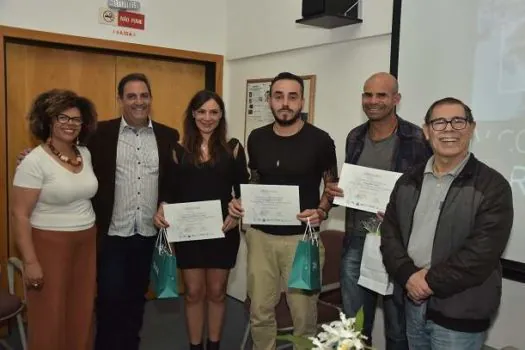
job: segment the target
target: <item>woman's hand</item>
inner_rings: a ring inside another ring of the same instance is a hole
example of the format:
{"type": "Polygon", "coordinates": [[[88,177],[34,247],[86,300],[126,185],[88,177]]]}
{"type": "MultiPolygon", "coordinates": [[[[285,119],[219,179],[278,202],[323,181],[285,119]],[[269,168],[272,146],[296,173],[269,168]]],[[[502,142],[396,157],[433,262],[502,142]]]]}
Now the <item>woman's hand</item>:
{"type": "Polygon", "coordinates": [[[224,221],[223,228],[222,226],[222,231],[226,233],[228,231],[236,227],[239,223],[239,219],[237,218],[235,218],[230,215],[228,215],[224,221]]]}
{"type": "Polygon", "coordinates": [[[169,225],[164,216],[163,205],[165,203],[161,203],[159,206],[158,210],[153,219],[154,223],[155,226],[160,229],[169,227],[169,225]]]}
{"type": "Polygon", "coordinates": [[[44,282],[44,277],[42,269],[38,262],[33,262],[31,263],[25,263],[24,266],[25,282],[28,288],[37,289],[42,289],[44,282]]]}
{"type": "Polygon", "coordinates": [[[228,206],[228,210],[229,214],[232,218],[237,218],[237,219],[243,216],[244,214],[244,210],[242,207],[241,200],[239,199],[233,198],[230,202],[228,206]]]}

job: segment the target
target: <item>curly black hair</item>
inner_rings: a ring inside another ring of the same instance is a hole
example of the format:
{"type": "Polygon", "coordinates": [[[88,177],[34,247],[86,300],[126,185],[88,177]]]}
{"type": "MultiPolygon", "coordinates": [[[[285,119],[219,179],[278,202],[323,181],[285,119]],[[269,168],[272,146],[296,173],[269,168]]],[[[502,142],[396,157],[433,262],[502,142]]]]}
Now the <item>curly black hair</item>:
{"type": "Polygon", "coordinates": [[[74,92],[69,90],[53,89],[40,94],[35,99],[28,115],[30,128],[33,135],[38,139],[45,142],[50,137],[53,120],[61,113],[71,108],[78,108],[81,114],[83,122],[78,138],[78,144],[85,145],[89,137],[96,130],[97,120],[97,114],[95,106],[88,98],[80,96],[74,92]]]}

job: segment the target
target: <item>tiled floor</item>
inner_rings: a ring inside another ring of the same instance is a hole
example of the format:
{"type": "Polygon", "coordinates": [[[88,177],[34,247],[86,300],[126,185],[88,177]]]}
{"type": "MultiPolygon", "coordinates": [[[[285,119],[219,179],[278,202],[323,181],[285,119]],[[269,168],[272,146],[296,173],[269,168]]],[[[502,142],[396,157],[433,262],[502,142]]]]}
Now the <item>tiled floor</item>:
{"type": "MultiPolygon", "coordinates": [[[[188,350],[188,345],[182,300],[182,298],[172,300],[161,300],[151,301],[147,303],[142,336],[141,350],[188,350]]],[[[221,342],[221,349],[226,350],[239,350],[248,320],[248,316],[242,303],[237,300],[232,298],[227,298],[227,313],[223,333],[223,338],[221,342]]],[[[15,328],[8,339],[9,344],[16,350],[21,350],[18,334],[15,328]]],[[[482,350],[496,350],[490,347],[486,347],[482,350]]],[[[1,345],[0,349],[4,350],[1,345]]]]}
{"type": "MultiPolygon", "coordinates": [[[[181,298],[171,300],[159,300],[147,302],[142,337],[141,350],[184,350],[188,349],[188,340],[186,334],[186,328],[183,307],[181,298]]],[[[221,349],[228,350],[239,350],[247,322],[247,316],[242,303],[232,298],[227,298],[227,311],[221,344],[221,349]]],[[[15,328],[11,333],[8,342],[15,350],[21,350],[18,333],[15,328]]]]}

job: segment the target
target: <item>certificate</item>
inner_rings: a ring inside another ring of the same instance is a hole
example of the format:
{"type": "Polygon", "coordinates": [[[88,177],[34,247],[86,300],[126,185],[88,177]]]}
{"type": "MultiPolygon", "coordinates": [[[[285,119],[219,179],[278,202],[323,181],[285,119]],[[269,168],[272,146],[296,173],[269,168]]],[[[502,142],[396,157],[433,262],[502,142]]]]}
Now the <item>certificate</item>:
{"type": "Polygon", "coordinates": [[[243,224],[272,225],[284,226],[287,225],[302,225],[296,216],[300,213],[299,190],[299,186],[271,185],[263,185],[241,184],[241,190],[242,206],[244,210],[243,224]]]}
{"type": "Polygon", "coordinates": [[[220,200],[212,200],[210,201],[203,201],[172,204],[164,204],[163,207],[165,220],[170,224],[167,230],[168,242],[176,242],[200,240],[208,239],[223,238],[224,234],[222,231],[223,221],[221,204],[220,200]]]}
{"type": "Polygon", "coordinates": [[[344,191],[344,197],[334,197],[334,203],[343,206],[374,213],[385,210],[390,198],[391,193],[397,180],[403,174],[395,172],[387,171],[355,165],[345,163],[342,168],[341,175],[339,181],[339,187],[344,191]]]}

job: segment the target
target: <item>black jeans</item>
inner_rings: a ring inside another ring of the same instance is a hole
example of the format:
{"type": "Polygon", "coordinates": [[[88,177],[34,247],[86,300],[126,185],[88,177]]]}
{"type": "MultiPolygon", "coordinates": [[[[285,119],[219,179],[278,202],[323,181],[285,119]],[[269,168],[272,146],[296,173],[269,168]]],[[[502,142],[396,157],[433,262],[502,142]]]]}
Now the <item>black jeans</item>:
{"type": "Polygon", "coordinates": [[[149,284],[150,268],[156,237],[144,237],[136,234],[130,237],[104,236],[99,247],[97,266],[96,335],[95,344],[95,350],[138,350],[140,341],[139,333],[142,327],[145,299],[149,284]]]}

